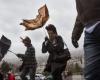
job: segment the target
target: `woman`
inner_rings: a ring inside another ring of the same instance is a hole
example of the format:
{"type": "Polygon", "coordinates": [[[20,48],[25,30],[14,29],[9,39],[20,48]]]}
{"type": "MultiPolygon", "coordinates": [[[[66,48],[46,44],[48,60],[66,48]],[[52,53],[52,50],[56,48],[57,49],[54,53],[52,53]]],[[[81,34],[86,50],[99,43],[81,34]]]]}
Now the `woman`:
{"type": "Polygon", "coordinates": [[[62,80],[62,75],[61,75],[63,71],[64,71],[66,66],[66,62],[62,62],[58,60],[59,61],[56,60],[58,55],[60,54],[58,53],[62,53],[64,49],[64,43],[62,37],[58,35],[56,29],[54,25],[50,24],[46,27],[47,32],[49,36],[49,38],[47,37],[45,37],[45,40],[42,45],[42,52],[44,53],[48,52],[49,54],[49,55],[46,66],[44,70],[44,72],[50,72],[52,74],[53,78],[53,80],[62,80]]]}

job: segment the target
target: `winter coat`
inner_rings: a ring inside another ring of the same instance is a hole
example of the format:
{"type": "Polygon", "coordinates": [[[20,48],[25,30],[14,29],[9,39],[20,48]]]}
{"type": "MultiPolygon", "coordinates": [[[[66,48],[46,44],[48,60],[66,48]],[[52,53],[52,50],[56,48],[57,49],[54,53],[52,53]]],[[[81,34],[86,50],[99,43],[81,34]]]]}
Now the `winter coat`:
{"type": "Polygon", "coordinates": [[[64,66],[65,65],[67,64],[65,63],[57,62],[56,63],[55,58],[59,53],[63,52],[64,47],[64,43],[62,37],[61,36],[57,36],[55,39],[55,43],[53,44],[54,43],[50,42],[50,40],[46,41],[43,42],[42,47],[42,52],[44,53],[48,52],[49,54],[49,55],[46,66],[46,70],[50,72],[51,71],[52,72],[56,70],[56,69],[64,66]],[[49,69],[48,70],[48,68],[49,68],[49,69]]]}

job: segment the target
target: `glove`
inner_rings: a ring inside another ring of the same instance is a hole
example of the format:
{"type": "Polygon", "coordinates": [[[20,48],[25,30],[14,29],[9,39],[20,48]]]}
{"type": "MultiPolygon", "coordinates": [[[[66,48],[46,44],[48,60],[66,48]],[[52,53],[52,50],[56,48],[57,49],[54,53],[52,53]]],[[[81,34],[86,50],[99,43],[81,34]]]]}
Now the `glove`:
{"type": "Polygon", "coordinates": [[[79,46],[77,40],[73,39],[72,38],[72,43],[75,48],[78,48],[79,46]]]}

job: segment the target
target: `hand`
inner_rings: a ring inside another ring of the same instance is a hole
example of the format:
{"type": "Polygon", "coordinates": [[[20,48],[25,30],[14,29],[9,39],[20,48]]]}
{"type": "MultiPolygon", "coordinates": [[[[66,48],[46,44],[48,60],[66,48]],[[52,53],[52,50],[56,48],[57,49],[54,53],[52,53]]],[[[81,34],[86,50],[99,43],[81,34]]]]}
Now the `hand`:
{"type": "Polygon", "coordinates": [[[17,57],[22,58],[22,54],[17,54],[16,53],[17,57]]]}
{"type": "Polygon", "coordinates": [[[47,36],[45,38],[45,45],[47,46],[49,40],[47,36]]]}
{"type": "Polygon", "coordinates": [[[78,48],[79,47],[78,42],[74,39],[72,39],[72,43],[75,48],[78,48]]]}
{"type": "Polygon", "coordinates": [[[49,40],[47,36],[45,37],[45,41],[49,40]]]}

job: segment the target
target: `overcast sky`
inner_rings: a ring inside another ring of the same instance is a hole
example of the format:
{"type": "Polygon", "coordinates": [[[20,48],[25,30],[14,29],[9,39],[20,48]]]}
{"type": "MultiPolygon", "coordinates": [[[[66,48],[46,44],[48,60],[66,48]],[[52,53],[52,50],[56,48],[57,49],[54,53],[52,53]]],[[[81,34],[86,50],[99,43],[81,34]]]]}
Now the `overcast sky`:
{"type": "MultiPolygon", "coordinates": [[[[67,44],[70,51],[73,51],[82,49],[83,43],[83,35],[81,38],[79,42],[80,47],[77,49],[74,48],[71,43],[71,35],[74,25],[75,20],[77,13],[76,11],[75,0],[0,0],[0,38],[2,35],[3,34],[10,39],[11,39],[12,43],[10,50],[14,51],[16,53],[24,53],[26,48],[24,46],[21,42],[20,37],[21,36],[23,37],[28,36],[32,39],[32,43],[36,50],[36,54],[37,56],[41,56],[43,55],[41,51],[41,47],[43,40],[44,42],[44,38],[46,35],[46,30],[43,28],[38,29],[31,31],[24,31],[25,28],[23,26],[19,25],[23,18],[24,19],[31,19],[35,18],[38,13],[38,9],[45,4],[46,4],[49,10],[49,13],[50,17],[48,21],[44,26],[44,27],[49,24],[54,24],[56,26],[58,33],[58,34],[62,36],[64,40],[67,44]]],[[[10,58],[15,57],[15,55],[11,53],[7,52],[9,53],[4,57],[6,58],[10,58]]]]}

